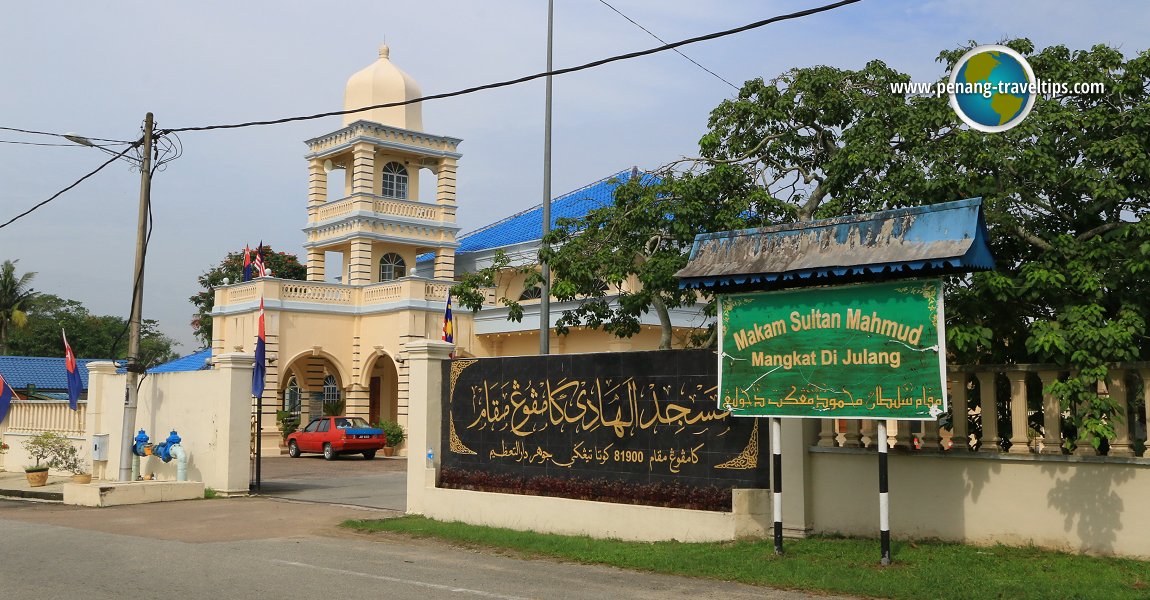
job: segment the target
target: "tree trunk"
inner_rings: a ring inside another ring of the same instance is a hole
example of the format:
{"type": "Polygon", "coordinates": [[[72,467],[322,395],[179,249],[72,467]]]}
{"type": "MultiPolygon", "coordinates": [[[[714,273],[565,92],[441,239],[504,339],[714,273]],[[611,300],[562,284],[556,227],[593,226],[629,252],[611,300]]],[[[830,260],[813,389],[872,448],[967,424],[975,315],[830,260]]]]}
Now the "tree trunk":
{"type": "Polygon", "coordinates": [[[667,307],[660,297],[656,294],[652,294],[652,305],[659,318],[661,329],[661,334],[659,350],[667,350],[671,349],[672,337],[672,330],[671,321],[667,307]]]}

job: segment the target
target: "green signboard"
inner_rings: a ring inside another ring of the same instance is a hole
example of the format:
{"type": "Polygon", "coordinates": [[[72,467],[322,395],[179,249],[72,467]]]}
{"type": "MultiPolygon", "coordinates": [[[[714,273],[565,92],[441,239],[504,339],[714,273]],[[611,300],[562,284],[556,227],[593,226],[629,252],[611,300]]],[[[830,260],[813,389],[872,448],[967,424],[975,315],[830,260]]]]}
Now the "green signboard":
{"type": "Polygon", "coordinates": [[[931,279],[719,296],[719,406],[737,416],[889,419],[933,419],[946,410],[942,281],[931,279]]]}

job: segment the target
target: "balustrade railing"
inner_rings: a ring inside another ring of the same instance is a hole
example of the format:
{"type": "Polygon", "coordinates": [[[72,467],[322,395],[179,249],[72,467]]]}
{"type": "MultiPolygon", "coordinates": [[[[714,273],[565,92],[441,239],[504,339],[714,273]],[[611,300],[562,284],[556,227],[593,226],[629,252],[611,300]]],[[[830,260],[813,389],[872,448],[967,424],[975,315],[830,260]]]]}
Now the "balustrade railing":
{"type": "Polygon", "coordinates": [[[54,432],[69,436],[83,436],[86,414],[86,403],[78,403],[78,410],[73,411],[67,401],[20,400],[12,402],[7,420],[6,433],[27,433],[54,432]]]}
{"type": "MultiPolygon", "coordinates": [[[[1146,452],[1147,424],[1150,416],[1150,362],[1111,367],[1107,381],[1098,382],[1098,393],[1109,396],[1115,410],[1104,417],[1116,433],[1111,440],[1098,440],[1098,446],[1074,432],[1072,415],[1049,390],[1051,384],[1067,377],[1069,373],[1052,365],[1014,365],[953,367],[948,370],[949,413],[936,421],[888,421],[888,442],[893,450],[912,452],[971,452],[1012,454],[1073,455],[1150,458],[1146,452]]],[[[830,448],[877,448],[875,421],[870,420],[823,419],[816,446],[830,448]]]]}

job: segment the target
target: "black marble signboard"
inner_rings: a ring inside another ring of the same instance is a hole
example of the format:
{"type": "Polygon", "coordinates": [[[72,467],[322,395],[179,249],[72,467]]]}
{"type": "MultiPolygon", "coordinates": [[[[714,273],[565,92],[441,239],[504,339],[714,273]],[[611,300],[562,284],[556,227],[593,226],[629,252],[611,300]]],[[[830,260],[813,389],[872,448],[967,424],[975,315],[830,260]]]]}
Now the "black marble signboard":
{"type": "Polygon", "coordinates": [[[449,473],[476,473],[533,478],[594,480],[642,485],[672,484],[677,488],[769,488],[766,423],[756,418],[735,418],[719,408],[716,400],[717,366],[713,350],[674,350],[666,351],[459,359],[444,364],[445,391],[442,466],[449,473]]]}

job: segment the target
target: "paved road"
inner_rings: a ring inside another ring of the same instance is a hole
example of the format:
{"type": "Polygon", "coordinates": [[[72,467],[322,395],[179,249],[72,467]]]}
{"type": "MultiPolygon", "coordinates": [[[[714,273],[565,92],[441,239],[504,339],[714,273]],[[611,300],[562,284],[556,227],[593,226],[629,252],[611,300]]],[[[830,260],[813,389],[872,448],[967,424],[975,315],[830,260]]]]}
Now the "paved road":
{"type": "Polygon", "coordinates": [[[378,457],[370,461],[358,456],[341,456],[329,462],[318,455],[304,455],[297,459],[281,456],[265,458],[261,466],[261,495],[311,502],[320,502],[404,511],[406,507],[406,459],[389,459],[378,457]]]}
{"type": "Polygon", "coordinates": [[[0,594],[3,598],[113,600],[133,597],[262,599],[364,597],[370,598],[507,599],[530,598],[588,600],[608,598],[659,599],[686,597],[701,599],[805,599],[828,598],[719,582],[639,573],[546,560],[526,560],[434,542],[384,534],[359,534],[336,527],[346,518],[382,518],[397,512],[259,498],[234,498],[113,507],[99,509],[0,500],[0,594]]]}

